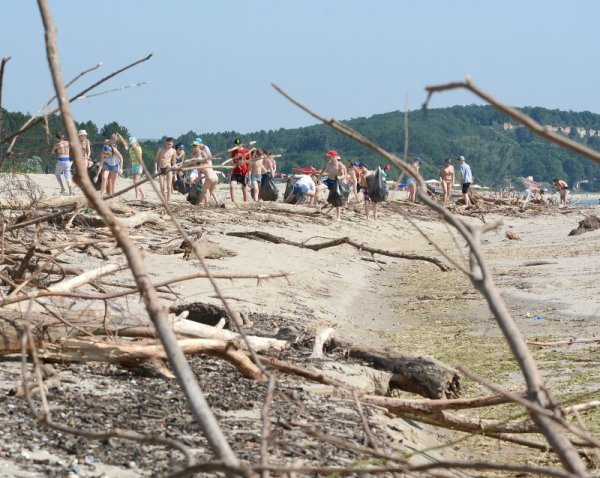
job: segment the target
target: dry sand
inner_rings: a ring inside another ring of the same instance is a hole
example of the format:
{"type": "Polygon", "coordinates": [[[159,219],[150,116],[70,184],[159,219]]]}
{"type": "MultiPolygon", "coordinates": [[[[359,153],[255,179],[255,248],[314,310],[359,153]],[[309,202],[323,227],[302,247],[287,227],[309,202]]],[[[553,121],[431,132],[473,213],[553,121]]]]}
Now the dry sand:
{"type": "MultiPolygon", "coordinates": [[[[464,241],[449,232],[423,205],[412,205],[405,201],[405,193],[394,192],[389,202],[383,205],[378,222],[365,221],[362,205],[350,204],[340,224],[333,221],[332,215],[302,206],[264,203],[226,203],[226,209],[191,207],[180,194],[173,197],[174,208],[190,234],[206,232],[209,240],[238,255],[208,262],[213,272],[257,275],[283,271],[294,273],[288,280],[280,279],[261,281],[218,281],[222,292],[236,309],[247,314],[265,314],[312,333],[322,326],[336,327],[336,337],[348,342],[400,352],[432,355],[453,366],[462,365],[515,390],[522,382],[486,304],[459,271],[443,272],[430,263],[377,256],[378,264],[369,260],[370,255],[345,245],[316,252],[287,245],[227,236],[227,232],[260,230],[291,240],[317,242],[346,236],[379,249],[441,257],[431,244],[433,240],[458,261],[467,253],[464,241]],[[427,240],[418,234],[401,213],[407,213],[428,234],[427,240]]],[[[600,303],[599,230],[570,238],[568,234],[586,214],[595,213],[596,209],[561,209],[553,207],[540,214],[525,212],[510,216],[486,215],[487,222],[501,217],[503,226],[484,237],[483,247],[499,287],[520,330],[529,339],[591,338],[600,333],[597,317],[600,303]],[[521,240],[508,240],[504,234],[509,230],[517,234],[521,240]],[[541,265],[527,265],[535,261],[549,262],[541,265]]],[[[598,358],[597,346],[577,346],[535,350],[536,357],[553,393],[566,399],[582,393],[597,393],[598,369],[582,360],[589,356],[598,358]]],[[[152,246],[177,244],[175,228],[166,219],[160,227],[144,225],[130,233],[143,252],[153,280],[161,280],[199,270],[198,261],[183,259],[182,253],[168,254],[152,246]]],[[[206,280],[193,280],[171,286],[179,295],[178,302],[221,303],[206,280]]],[[[131,324],[148,322],[142,304],[132,299],[113,301],[109,310],[114,323],[131,324]]],[[[42,175],[34,178],[50,197],[58,192],[54,177],[42,175]]],[[[69,256],[88,270],[101,264],[103,260],[92,254],[83,259],[69,256]]],[[[465,380],[466,395],[486,393],[481,386],[465,380]]],[[[478,456],[478,444],[459,450],[463,457],[478,456]]],[[[127,271],[116,275],[114,280],[132,283],[127,271]]],[[[222,199],[228,197],[228,185],[218,186],[222,199]]],[[[504,450],[515,451],[496,444],[493,452],[501,456],[504,450]]],[[[480,223],[479,218],[465,217],[469,223],[480,223]]],[[[98,303],[92,308],[102,314],[104,310],[98,303]]],[[[147,196],[154,197],[148,185],[144,186],[147,196]]],[[[134,195],[128,192],[122,200],[130,201],[134,195]]],[[[123,262],[122,255],[110,260],[123,262]]],[[[121,187],[128,181],[120,180],[121,187]]]]}

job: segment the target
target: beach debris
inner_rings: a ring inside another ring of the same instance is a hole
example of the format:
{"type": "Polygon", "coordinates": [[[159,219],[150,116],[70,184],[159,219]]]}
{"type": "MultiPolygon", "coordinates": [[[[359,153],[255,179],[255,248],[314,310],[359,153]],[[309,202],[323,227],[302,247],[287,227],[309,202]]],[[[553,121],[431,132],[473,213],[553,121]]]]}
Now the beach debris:
{"type": "Polygon", "coordinates": [[[515,233],[511,231],[506,231],[505,236],[507,238],[510,240],[520,240],[520,237],[515,233]]]}
{"type": "Polygon", "coordinates": [[[446,399],[459,397],[461,388],[460,377],[457,371],[432,357],[424,356],[414,356],[384,351],[375,350],[359,347],[351,347],[348,351],[349,357],[361,359],[377,370],[387,371],[392,374],[389,383],[390,390],[398,389],[414,393],[432,399],[446,399]]]}
{"type": "Polygon", "coordinates": [[[583,220],[579,222],[579,226],[575,229],[571,230],[568,235],[573,236],[579,235],[588,232],[593,231],[600,228],[600,218],[593,214],[586,216],[583,220]]]}

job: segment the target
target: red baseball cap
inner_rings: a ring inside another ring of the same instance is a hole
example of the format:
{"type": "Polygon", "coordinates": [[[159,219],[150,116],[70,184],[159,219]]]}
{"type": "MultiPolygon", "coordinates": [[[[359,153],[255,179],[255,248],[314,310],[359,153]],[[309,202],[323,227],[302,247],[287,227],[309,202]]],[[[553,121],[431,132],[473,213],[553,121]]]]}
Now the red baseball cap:
{"type": "Polygon", "coordinates": [[[336,150],[331,150],[325,154],[327,155],[325,156],[330,157],[337,157],[339,156],[336,150]]]}

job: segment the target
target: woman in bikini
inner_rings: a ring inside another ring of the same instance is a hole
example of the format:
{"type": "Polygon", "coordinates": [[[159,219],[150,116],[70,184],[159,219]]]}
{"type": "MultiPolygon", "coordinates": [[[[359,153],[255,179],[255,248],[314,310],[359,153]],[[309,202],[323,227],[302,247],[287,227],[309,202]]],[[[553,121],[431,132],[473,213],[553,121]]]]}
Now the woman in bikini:
{"type": "MultiPolygon", "coordinates": [[[[409,201],[417,203],[416,197],[417,191],[417,182],[415,178],[409,177],[407,181],[409,188],[409,201]]],[[[420,166],[422,161],[420,157],[416,157],[412,165],[414,171],[417,176],[419,175],[420,166]]]]}
{"type": "Polygon", "coordinates": [[[205,151],[209,148],[200,149],[200,144],[197,145],[200,152],[201,165],[200,168],[203,172],[205,176],[205,180],[203,185],[203,189],[200,201],[200,204],[208,205],[208,197],[209,193],[214,200],[217,206],[220,206],[220,202],[215,192],[217,186],[219,181],[217,173],[214,171],[211,156],[211,154],[205,151]]]}
{"type": "Polygon", "coordinates": [[[443,196],[443,203],[446,204],[451,200],[451,192],[454,184],[455,178],[455,171],[453,166],[451,163],[452,159],[448,156],[445,160],[444,164],[440,170],[439,175],[440,181],[442,186],[443,196]]]}

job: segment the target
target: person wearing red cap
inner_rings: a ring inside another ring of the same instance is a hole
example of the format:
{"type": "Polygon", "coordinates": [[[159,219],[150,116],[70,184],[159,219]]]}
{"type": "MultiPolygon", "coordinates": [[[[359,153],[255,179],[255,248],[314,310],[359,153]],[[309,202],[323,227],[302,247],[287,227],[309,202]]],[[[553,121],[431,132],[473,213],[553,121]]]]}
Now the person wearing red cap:
{"type": "MultiPolygon", "coordinates": [[[[337,151],[331,150],[325,154],[328,159],[326,165],[321,170],[321,176],[325,170],[328,177],[323,181],[329,190],[336,184],[336,180],[346,181],[347,173],[346,166],[341,161],[337,151]]],[[[337,221],[341,221],[341,207],[336,206],[337,221]]]]}
{"type": "Polygon", "coordinates": [[[249,169],[248,161],[249,162],[251,158],[250,151],[242,145],[240,139],[235,139],[234,143],[235,147],[231,152],[231,157],[234,165],[231,176],[230,185],[230,195],[232,202],[235,202],[234,187],[239,183],[242,187],[243,201],[247,202],[247,187],[246,179],[249,169]]]}

